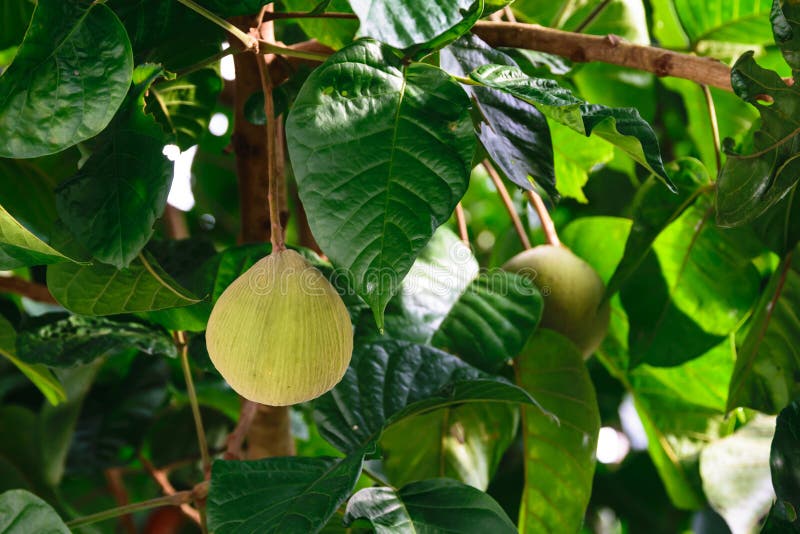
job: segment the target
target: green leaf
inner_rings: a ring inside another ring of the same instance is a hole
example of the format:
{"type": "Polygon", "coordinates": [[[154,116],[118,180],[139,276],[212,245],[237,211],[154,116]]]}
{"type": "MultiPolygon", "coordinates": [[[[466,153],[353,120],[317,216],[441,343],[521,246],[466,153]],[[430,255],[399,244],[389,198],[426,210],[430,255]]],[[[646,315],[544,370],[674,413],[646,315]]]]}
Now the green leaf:
{"type": "Polygon", "coordinates": [[[800,506],[800,403],[794,401],[782,410],[777,419],[775,431],[770,451],[770,463],[772,482],[778,501],[772,510],[780,512],[781,519],[793,524],[795,531],[800,525],[798,518],[800,506]]]}
{"type": "Polygon", "coordinates": [[[114,13],[102,3],[89,3],[77,0],[42,0],[37,4],[30,27],[11,66],[0,77],[0,138],[5,140],[0,149],[0,157],[29,158],[54,153],[95,136],[108,125],[127,93],[132,75],[132,51],[125,29],[114,13]]]}
{"type": "Polygon", "coordinates": [[[301,457],[270,458],[256,461],[217,461],[213,464],[210,488],[207,503],[207,516],[209,529],[218,534],[226,534],[256,532],[272,533],[317,532],[322,529],[340,505],[344,503],[352,491],[361,472],[365,451],[360,450],[343,459],[320,457],[313,458],[301,457]]]}
{"type": "Polygon", "coordinates": [[[22,330],[17,336],[17,348],[20,359],[31,364],[39,363],[52,367],[70,367],[89,363],[99,358],[110,356],[132,349],[151,355],[177,357],[177,351],[171,338],[164,332],[139,323],[117,321],[101,318],[71,315],[63,319],[61,314],[57,314],[54,320],[43,317],[38,320],[46,322],[42,325],[22,330]]]}
{"type": "Polygon", "coordinates": [[[354,288],[372,309],[379,327],[383,326],[383,310],[435,229],[446,221],[466,190],[475,142],[468,110],[468,101],[461,87],[438,68],[416,62],[406,68],[390,48],[369,40],[361,40],[333,55],[307,79],[286,122],[287,141],[300,195],[316,240],[337,268],[345,270],[354,288]]]}
{"type": "Polygon", "coordinates": [[[59,380],[53,376],[49,369],[42,365],[30,365],[20,360],[16,355],[16,333],[13,326],[4,317],[0,316],[0,355],[7,359],[19,369],[42,393],[51,404],[56,405],[66,400],[66,394],[59,380]]]}
{"type": "Polygon", "coordinates": [[[70,534],[70,530],[52,507],[34,494],[24,490],[11,490],[0,494],[0,534],[24,534],[32,532],[38,532],[50,534],[70,534]]]}
{"type": "Polygon", "coordinates": [[[733,532],[752,532],[769,509],[774,497],[770,475],[770,446],[775,428],[775,418],[764,416],[759,414],[732,435],[717,441],[705,447],[700,455],[700,470],[703,482],[703,488],[710,504],[725,520],[733,532]]]}
{"type": "Polygon", "coordinates": [[[386,429],[380,441],[380,449],[383,454],[382,471],[393,485],[401,486],[411,482],[442,476],[458,480],[481,490],[486,490],[504,453],[514,439],[519,421],[519,412],[517,406],[506,404],[473,403],[424,413],[401,420],[386,429]],[[414,435],[416,439],[408,440],[409,435],[414,435]]]}
{"type": "Polygon", "coordinates": [[[198,3],[202,5],[219,16],[224,17],[231,17],[239,15],[256,15],[262,6],[272,3],[272,0],[198,0],[198,3]]]}
{"type": "Polygon", "coordinates": [[[316,401],[314,417],[322,436],[341,451],[348,452],[356,450],[369,442],[379,438],[384,429],[406,417],[460,403],[523,403],[537,406],[534,400],[524,391],[501,379],[487,375],[449,354],[427,346],[398,341],[387,340],[356,348],[349,368],[339,385],[316,401]]]}
{"type": "Polygon", "coordinates": [[[180,77],[154,84],[147,93],[145,111],[152,114],[173,142],[182,150],[186,150],[197,143],[199,139],[206,131],[219,94],[222,89],[222,79],[215,68],[203,68],[180,77]]]}
{"type": "MultiPolygon", "coordinates": [[[[553,146],[547,121],[541,113],[532,105],[503,92],[483,87],[465,85],[464,89],[471,98],[480,121],[476,125],[476,133],[491,159],[502,173],[519,187],[529,190],[533,188],[529,175],[557,199],[556,177],[554,173],[553,146]]],[[[517,63],[509,56],[492,48],[476,36],[467,34],[440,51],[440,66],[453,75],[464,77],[479,66],[490,63],[509,65],[516,67],[517,63]]]]}
{"type": "Polygon", "coordinates": [[[441,47],[463,34],[476,22],[483,12],[483,0],[441,0],[435,3],[424,0],[410,0],[400,3],[390,0],[350,0],[350,5],[360,21],[358,37],[371,37],[394,48],[407,51],[410,55],[420,52],[424,53],[441,47]]]}
{"type": "Polygon", "coordinates": [[[440,478],[412,483],[398,490],[385,487],[376,487],[363,489],[354,495],[348,503],[344,520],[348,524],[358,519],[365,519],[369,521],[377,534],[410,534],[426,532],[483,532],[495,534],[516,533],[516,528],[504,511],[490,496],[474,488],[449,479],[440,478]]]}
{"type": "Polygon", "coordinates": [[[458,356],[471,365],[490,373],[499,371],[518,355],[539,323],[544,305],[542,296],[530,280],[524,276],[500,271],[494,271],[481,276],[470,284],[442,323],[432,340],[433,345],[458,356]]]}
{"type": "Polygon", "coordinates": [[[725,227],[740,226],[750,222],[780,201],[800,179],[798,171],[800,163],[795,146],[800,125],[793,112],[800,104],[800,89],[797,85],[788,86],[778,74],[757,65],[749,51],[734,64],[731,75],[731,81],[737,95],[757,108],[761,117],[760,127],[753,135],[753,150],[751,154],[738,154],[733,151],[732,142],[727,140],[725,146],[727,157],[717,181],[717,223],[725,227]],[[762,102],[764,94],[774,100],[769,104],[762,102]]]}
{"type": "Polygon", "coordinates": [[[610,108],[600,105],[587,103],[576,97],[568,90],[561,87],[554,80],[529,77],[518,68],[500,65],[485,65],[478,68],[470,74],[471,78],[484,85],[510,94],[537,107],[547,117],[563,124],[588,137],[593,133],[617,146],[650,171],[659,176],[671,190],[675,189],[664,168],[659,149],[658,141],[650,125],[643,120],[635,108],[610,108]]]}
{"type": "MultiPolygon", "coordinates": [[[[299,25],[309,38],[313,38],[335,50],[342,48],[352,41],[358,28],[358,22],[354,20],[315,18],[297,19],[299,25]]],[[[283,0],[286,11],[307,12],[318,6],[312,11],[317,11],[321,3],[316,0],[283,0]]],[[[325,6],[320,12],[328,11],[340,13],[353,13],[348,0],[328,0],[325,6]]]]}
{"type": "Polygon", "coordinates": [[[34,3],[27,0],[0,0],[0,33],[0,50],[20,44],[23,39],[27,27],[34,9],[34,3]]]}
{"type": "MultiPolygon", "coordinates": [[[[772,7],[770,15],[774,39],[780,50],[786,62],[791,68],[793,72],[800,70],[800,37],[799,28],[797,22],[800,10],[796,4],[789,2],[772,1],[772,7]]],[[[769,4],[771,2],[765,1],[761,3],[769,4]]]]}
{"type": "Polygon", "coordinates": [[[541,402],[543,408],[553,415],[548,415],[537,409],[522,408],[522,425],[525,447],[526,477],[519,518],[520,531],[529,533],[576,532],[580,530],[591,493],[595,464],[595,454],[600,426],[600,416],[593,384],[580,353],[570,341],[554,332],[544,329],[536,332],[526,346],[517,361],[517,383],[541,402]]]}
{"type": "Polygon", "coordinates": [[[101,261],[123,269],[135,259],[152,235],[154,222],[163,214],[172,178],[172,165],[162,154],[166,136],[153,118],[144,113],[144,95],[155,78],[162,74],[162,68],[152,65],[137,67],[134,76],[134,86],[131,94],[109,127],[104,133],[97,149],[74,177],[59,186],[56,191],[58,213],[79,242],[101,261]]]}
{"type": "Polygon", "coordinates": [[[0,206],[0,270],[8,270],[25,266],[52,264],[72,260],[43,241],[29,230],[13,217],[8,212],[4,207],[0,206]]]}
{"type": "Polygon", "coordinates": [[[589,173],[609,162],[614,158],[614,146],[599,137],[584,137],[568,127],[556,122],[550,122],[550,129],[554,150],[554,159],[557,191],[561,196],[574,199],[582,203],[588,202],[583,190],[589,179],[589,173]]]}
{"type": "Polygon", "coordinates": [[[747,334],[739,350],[734,374],[731,380],[728,402],[728,410],[739,406],[750,407],[766,413],[777,413],[790,403],[800,392],[800,385],[795,379],[795,373],[800,372],[800,319],[796,311],[800,305],[800,254],[796,251],[787,255],[772,276],[758,303],[747,334]]]}
{"type": "Polygon", "coordinates": [[[607,295],[613,295],[644,260],[659,234],[684,212],[699,196],[710,189],[710,179],[704,166],[697,160],[690,158],[684,158],[670,165],[671,176],[678,188],[678,195],[671,194],[658,185],[652,177],[638,190],[633,207],[633,225],[625,246],[625,253],[607,287],[607,295]]]}
{"type": "Polygon", "coordinates": [[[689,39],[691,49],[703,53],[707,53],[739,43],[752,49],[753,45],[771,44],[772,38],[768,15],[773,0],[712,0],[699,4],[690,0],[674,0],[674,8],[689,39]]]}
{"type": "Polygon", "coordinates": [[[126,269],[118,270],[108,265],[98,264],[85,266],[72,263],[65,263],[48,267],[47,273],[47,285],[56,300],[67,309],[80,315],[109,315],[140,312],[185,306],[196,303],[198,299],[175,282],[155,261],[149,253],[144,252],[126,269]]]}

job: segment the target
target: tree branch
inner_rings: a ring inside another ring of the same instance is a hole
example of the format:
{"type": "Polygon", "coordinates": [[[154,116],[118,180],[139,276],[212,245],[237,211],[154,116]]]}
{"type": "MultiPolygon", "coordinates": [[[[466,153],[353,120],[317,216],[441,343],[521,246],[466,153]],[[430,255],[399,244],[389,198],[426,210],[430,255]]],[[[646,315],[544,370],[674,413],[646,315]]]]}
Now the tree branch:
{"type": "Polygon", "coordinates": [[[15,276],[5,277],[0,275],[0,293],[11,293],[26,297],[35,301],[51,304],[58,304],[46,286],[33,282],[31,282],[15,276]]]}
{"type": "Polygon", "coordinates": [[[471,30],[477,35],[493,47],[506,47],[527,49],[549,53],[567,58],[575,62],[601,62],[628,67],[653,73],[659,76],[672,76],[686,79],[728,91],[732,91],[730,80],[730,67],[716,60],[667,50],[655,47],[628,43],[613,35],[603,37],[563,31],[530,24],[503,22],[479,21],[471,30]]]}

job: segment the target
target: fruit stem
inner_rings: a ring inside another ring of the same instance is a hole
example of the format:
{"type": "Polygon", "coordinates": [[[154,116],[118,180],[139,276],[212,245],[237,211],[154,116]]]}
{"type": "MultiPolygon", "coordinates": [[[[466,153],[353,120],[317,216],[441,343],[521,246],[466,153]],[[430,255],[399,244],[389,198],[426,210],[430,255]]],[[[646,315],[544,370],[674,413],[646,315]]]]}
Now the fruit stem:
{"type": "Polygon", "coordinates": [[[516,211],[508,191],[498,173],[486,158],[482,163],[493,182],[511,219],[513,225],[524,248],[528,249],[532,248],[530,241],[519,217],[516,211]]]}
{"type": "Polygon", "coordinates": [[[529,200],[533,206],[540,220],[542,228],[548,243],[553,246],[562,246],[556,230],[555,225],[540,195],[534,191],[530,190],[527,193],[529,200]]]}
{"type": "Polygon", "coordinates": [[[459,233],[460,238],[463,243],[469,246],[469,236],[466,222],[465,215],[461,202],[459,202],[456,207],[455,212],[459,233]]]}
{"type": "Polygon", "coordinates": [[[182,370],[186,384],[188,396],[195,425],[205,480],[210,477],[211,467],[210,455],[196,391],[193,380],[188,355],[188,346],[186,337],[184,331],[175,331],[175,341],[180,353],[180,357],[182,370]]]}

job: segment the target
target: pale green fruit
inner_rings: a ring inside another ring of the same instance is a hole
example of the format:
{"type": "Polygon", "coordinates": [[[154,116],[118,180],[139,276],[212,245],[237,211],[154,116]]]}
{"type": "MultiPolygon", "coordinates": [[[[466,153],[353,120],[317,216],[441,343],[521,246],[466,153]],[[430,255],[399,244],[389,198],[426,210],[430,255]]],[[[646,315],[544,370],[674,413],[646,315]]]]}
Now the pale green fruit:
{"type": "Polygon", "coordinates": [[[337,292],[324,276],[295,251],[284,250],[262,259],[232,283],[217,300],[209,319],[206,334],[208,351],[214,365],[234,390],[246,399],[271,406],[291,405],[313,399],[328,391],[341,380],[351,360],[353,345],[353,334],[349,314],[337,292]]]}
{"type": "Polygon", "coordinates": [[[512,258],[503,266],[504,270],[520,273],[530,278],[539,289],[544,297],[544,309],[540,326],[559,332],[574,342],[580,349],[585,357],[589,357],[599,346],[607,333],[610,315],[610,309],[607,301],[601,305],[605,290],[603,282],[591,266],[563,246],[542,245],[522,252],[512,258]]]}

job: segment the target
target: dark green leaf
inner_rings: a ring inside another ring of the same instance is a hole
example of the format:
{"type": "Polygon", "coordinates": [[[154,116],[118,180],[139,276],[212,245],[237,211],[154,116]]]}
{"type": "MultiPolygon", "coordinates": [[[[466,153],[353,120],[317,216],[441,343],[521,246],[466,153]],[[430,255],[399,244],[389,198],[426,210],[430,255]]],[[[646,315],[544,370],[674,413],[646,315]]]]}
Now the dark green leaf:
{"type": "Polygon", "coordinates": [[[70,530],[52,507],[34,494],[24,490],[11,490],[0,495],[0,534],[25,534],[34,532],[52,534],[70,534],[70,530]]]}
{"type": "Polygon", "coordinates": [[[483,65],[470,74],[475,81],[492,88],[506,92],[537,107],[544,115],[573,129],[579,133],[589,136],[593,133],[617,146],[650,171],[659,176],[670,189],[675,189],[664,168],[656,136],[649,124],[643,120],[635,108],[610,108],[600,105],[586,103],[553,80],[526,76],[519,68],[500,65],[483,65]]]}
{"type": "Polygon", "coordinates": [[[431,344],[457,355],[471,365],[488,372],[498,372],[517,356],[539,323],[543,307],[543,300],[538,290],[525,276],[500,271],[494,271],[480,277],[471,283],[451,310],[434,336],[431,344]]]}
{"type": "MultiPolygon", "coordinates": [[[[358,22],[354,20],[340,19],[308,18],[296,20],[299,25],[309,38],[313,38],[335,50],[342,48],[352,41],[358,28],[358,22]]],[[[315,0],[283,0],[286,11],[304,12],[302,11],[321,12],[328,11],[340,13],[353,13],[348,0],[329,0],[322,2],[315,0]]]]}
{"type": "Polygon", "coordinates": [[[16,357],[16,333],[13,326],[4,317],[0,316],[0,355],[7,359],[13,364],[38,388],[51,404],[55,405],[67,399],[66,394],[61,384],[45,366],[41,365],[30,365],[16,357]]]}
{"type": "Polygon", "coordinates": [[[678,189],[677,195],[667,192],[651,178],[640,188],[634,201],[633,224],[625,248],[625,253],[607,287],[607,295],[613,295],[646,257],[658,235],[687,209],[705,190],[710,190],[710,179],[704,166],[697,159],[685,158],[670,165],[671,176],[678,189]]]}
{"type": "Polygon", "coordinates": [[[105,4],[76,0],[40,0],[37,5],[30,28],[12,64],[0,77],[0,139],[5,140],[0,147],[0,157],[29,158],[57,152],[96,135],[108,125],[127,93],[132,75],[132,51],[125,29],[113,12],[105,4]]]}
{"type": "Polygon", "coordinates": [[[405,342],[388,340],[383,342],[358,347],[354,352],[350,366],[341,382],[332,390],[316,401],[314,415],[321,435],[340,450],[347,452],[356,450],[371,441],[377,439],[386,427],[406,417],[458,403],[477,402],[524,403],[536,406],[532,398],[520,389],[498,378],[487,375],[451,355],[429,347],[405,342]]]}
{"type": "MultiPolygon", "coordinates": [[[[773,0],[770,15],[774,40],[780,49],[785,60],[792,69],[793,72],[800,70],[800,30],[800,26],[797,21],[800,15],[800,9],[797,4],[790,2],[782,2],[779,0],[773,0]]],[[[770,3],[766,0],[762,3],[770,3]]]]}
{"type": "Polygon", "coordinates": [[[53,264],[71,260],[69,258],[43,241],[8,213],[4,207],[0,206],[0,270],[9,270],[24,266],[53,264]]]}
{"type": "Polygon", "coordinates": [[[154,222],[163,214],[172,178],[172,166],[162,153],[165,142],[164,132],[152,118],[144,113],[144,95],[155,78],[162,74],[162,69],[152,64],[136,68],[132,92],[103,136],[97,149],[74,177],[59,186],[56,192],[58,213],[79,242],[101,261],[122,268],[127,267],[137,256],[152,235],[154,222]]]}
{"type": "Polygon", "coordinates": [[[54,320],[47,321],[45,317],[39,319],[45,324],[20,331],[17,338],[17,348],[20,359],[30,364],[42,364],[52,367],[70,367],[89,363],[99,358],[115,355],[130,349],[135,349],[147,354],[171,357],[176,357],[177,353],[174,343],[168,335],[164,332],[139,323],[116,321],[102,318],[71,315],[65,318],[59,313],[54,320]]]}
{"type": "Polygon", "coordinates": [[[543,408],[553,415],[526,407],[522,409],[522,427],[525,438],[526,478],[520,513],[520,531],[529,533],[576,532],[580,529],[591,494],[598,434],[600,427],[600,416],[593,384],[583,361],[583,356],[569,340],[550,330],[539,330],[532,337],[517,360],[517,383],[541,402],[543,408]]]}
{"type": "Polygon", "coordinates": [[[773,485],[779,504],[774,507],[779,509],[782,519],[792,524],[795,530],[800,529],[800,521],[798,517],[800,513],[800,405],[799,401],[792,401],[778,416],[770,453],[770,465],[773,485]]]}
{"type": "Polygon", "coordinates": [[[466,190],[475,141],[468,112],[468,101],[461,87],[438,68],[420,63],[405,67],[391,49],[370,40],[361,40],[333,55],[309,77],[297,99],[286,123],[288,146],[301,197],[316,240],[337,268],[344,269],[358,293],[370,306],[381,328],[384,308],[437,226],[445,222],[466,190]]]}
{"type": "Polygon", "coordinates": [[[348,503],[344,521],[349,524],[357,519],[365,519],[369,521],[377,534],[409,534],[427,532],[482,532],[495,534],[516,533],[517,529],[500,506],[488,495],[474,488],[449,479],[440,478],[416,482],[397,490],[386,487],[376,487],[363,489],[354,495],[348,503]]]}
{"type": "Polygon", "coordinates": [[[800,179],[800,160],[797,156],[798,132],[800,124],[795,116],[795,111],[800,104],[800,88],[796,85],[789,87],[777,73],[760,67],[753,59],[753,54],[749,52],[742,56],[734,65],[731,76],[732,85],[737,95],[757,108],[761,116],[760,127],[753,135],[752,153],[746,155],[733,152],[732,142],[726,141],[727,158],[718,178],[717,197],[717,222],[723,226],[739,226],[750,222],[780,201],[800,179]],[[773,100],[770,104],[763,101],[765,97],[773,100]]]}
{"type": "Polygon", "coordinates": [[[240,15],[257,15],[263,5],[272,3],[272,0],[198,0],[198,3],[202,5],[217,15],[224,17],[230,17],[240,15]]]}
{"type": "Polygon", "coordinates": [[[174,79],[154,84],[147,93],[145,110],[153,115],[168,135],[171,142],[175,144],[182,150],[186,150],[197,143],[199,139],[206,131],[219,94],[222,88],[222,81],[215,68],[204,68],[174,79]]]}
{"type": "Polygon", "coordinates": [[[800,197],[797,193],[798,185],[796,184],[785,197],[752,223],[755,232],[768,248],[782,257],[793,249],[800,241],[800,197]]]}
{"type": "Polygon", "coordinates": [[[800,371],[800,318],[797,313],[800,302],[800,256],[796,250],[784,258],[763,293],[751,321],[750,329],[739,350],[735,370],[730,385],[728,409],[741,406],[750,407],[766,413],[777,413],[790,403],[800,392],[800,384],[797,380],[797,375],[800,371]]]}
{"type": "Polygon", "coordinates": [[[34,9],[35,4],[27,0],[0,0],[0,50],[17,45],[22,41],[27,27],[34,9]]]}
{"type": "Polygon", "coordinates": [[[483,0],[442,0],[435,2],[424,0],[409,0],[399,3],[392,0],[350,0],[351,7],[358,17],[360,22],[358,37],[371,37],[398,49],[406,50],[412,53],[429,51],[439,48],[464,33],[476,22],[483,12],[483,0]]]}
{"type": "MultiPolygon", "coordinates": [[[[465,89],[472,99],[480,122],[476,124],[476,133],[491,159],[508,179],[524,189],[533,189],[529,176],[548,191],[551,196],[558,199],[553,158],[553,147],[547,122],[544,116],[532,105],[504,92],[483,87],[464,85],[465,89]]],[[[476,36],[469,34],[463,36],[440,52],[440,64],[443,69],[454,75],[464,77],[479,66],[491,63],[517,66],[516,62],[509,56],[492,48],[476,36]]]]}
{"type": "Polygon", "coordinates": [[[320,531],[337,509],[349,496],[360,474],[365,452],[360,450],[343,459],[319,457],[315,458],[301,457],[270,458],[256,461],[216,461],[213,466],[207,503],[208,525],[210,530],[218,534],[232,534],[257,532],[270,533],[310,533],[320,531]]]}

